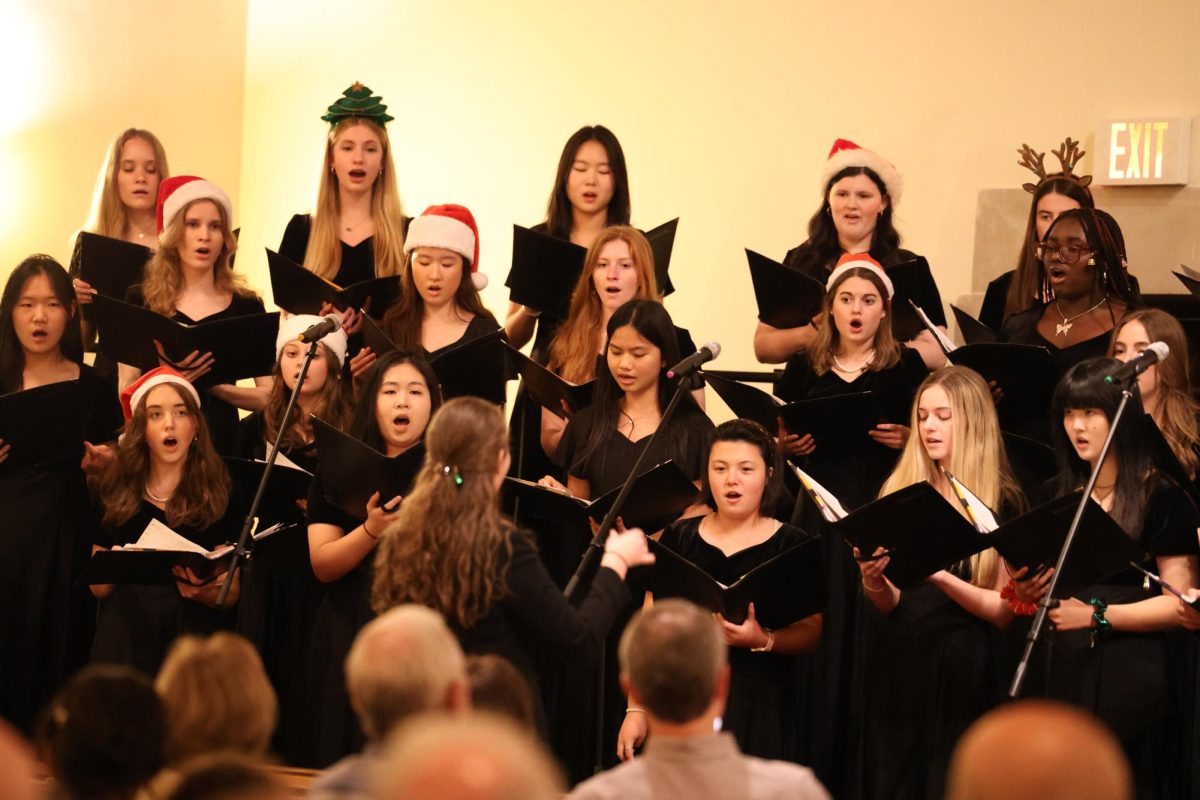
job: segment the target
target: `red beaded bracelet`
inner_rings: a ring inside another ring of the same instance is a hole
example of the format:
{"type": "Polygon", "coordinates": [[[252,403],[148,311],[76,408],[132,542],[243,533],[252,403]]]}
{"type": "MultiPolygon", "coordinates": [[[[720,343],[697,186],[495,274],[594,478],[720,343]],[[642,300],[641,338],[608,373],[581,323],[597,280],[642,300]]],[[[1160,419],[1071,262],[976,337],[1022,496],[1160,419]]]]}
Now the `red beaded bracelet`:
{"type": "Polygon", "coordinates": [[[1015,615],[1022,616],[1033,616],[1038,611],[1038,603],[1022,602],[1017,596],[1015,590],[1015,579],[1011,579],[1008,583],[1001,591],[1001,597],[1006,600],[1010,608],[1015,615]]]}

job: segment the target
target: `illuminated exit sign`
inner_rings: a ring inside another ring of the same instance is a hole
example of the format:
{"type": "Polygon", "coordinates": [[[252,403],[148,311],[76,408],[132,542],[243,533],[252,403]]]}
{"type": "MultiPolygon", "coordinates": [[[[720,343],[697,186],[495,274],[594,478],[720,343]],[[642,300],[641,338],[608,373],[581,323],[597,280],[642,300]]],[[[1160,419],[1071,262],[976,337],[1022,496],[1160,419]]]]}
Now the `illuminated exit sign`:
{"type": "Polygon", "coordinates": [[[1188,168],[1191,118],[1143,118],[1102,121],[1096,130],[1096,157],[1093,169],[1096,184],[1113,186],[1124,185],[1183,185],[1188,183],[1188,168]]]}

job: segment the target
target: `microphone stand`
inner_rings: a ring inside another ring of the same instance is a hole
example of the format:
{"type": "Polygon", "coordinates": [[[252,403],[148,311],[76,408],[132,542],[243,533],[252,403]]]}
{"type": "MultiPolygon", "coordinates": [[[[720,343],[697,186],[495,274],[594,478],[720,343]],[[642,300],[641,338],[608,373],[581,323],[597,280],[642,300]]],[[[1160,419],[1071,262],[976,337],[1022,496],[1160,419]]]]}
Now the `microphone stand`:
{"type": "Polygon", "coordinates": [[[263,497],[270,474],[275,464],[285,432],[311,363],[317,352],[320,340],[313,340],[305,354],[299,377],[292,391],[272,447],[268,453],[265,467],[250,508],[243,522],[238,541],[233,552],[228,572],[217,599],[217,607],[225,610],[228,593],[236,576],[244,561],[252,558],[251,537],[255,519],[263,497]]]}
{"type": "MultiPolygon", "coordinates": [[[[578,605],[586,594],[597,571],[604,552],[605,543],[646,457],[664,429],[684,394],[695,388],[697,370],[681,376],[675,392],[663,413],[658,427],[647,440],[615,500],[603,519],[580,563],[564,590],[564,594],[573,605],[578,605]]],[[[604,771],[604,731],[605,665],[607,654],[607,633],[601,641],[597,663],[595,748],[594,753],[594,774],[604,771]]]]}
{"type": "Polygon", "coordinates": [[[1021,659],[1015,671],[1008,693],[1009,697],[1015,699],[1020,693],[1024,682],[1029,661],[1043,629],[1049,611],[1055,601],[1053,599],[1064,564],[1074,540],[1084,512],[1127,405],[1133,393],[1132,386],[1136,385],[1137,378],[1136,374],[1129,378],[1122,389],[1122,397],[1111,422],[1099,456],[1088,480],[1054,567],[1054,572],[1034,618],[1021,659]]]}

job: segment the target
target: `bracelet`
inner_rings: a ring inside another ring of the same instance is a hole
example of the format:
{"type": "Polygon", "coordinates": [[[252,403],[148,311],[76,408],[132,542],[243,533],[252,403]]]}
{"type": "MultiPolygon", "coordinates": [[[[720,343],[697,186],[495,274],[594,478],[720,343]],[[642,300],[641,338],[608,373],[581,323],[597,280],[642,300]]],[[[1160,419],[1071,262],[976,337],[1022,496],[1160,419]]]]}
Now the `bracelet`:
{"type": "Polygon", "coordinates": [[[886,582],[878,588],[873,588],[866,583],[865,576],[860,580],[865,590],[870,593],[879,593],[885,591],[887,587],[886,582]]]}
{"type": "Polygon", "coordinates": [[[767,641],[765,645],[761,647],[751,648],[751,652],[763,652],[768,653],[773,651],[775,640],[775,635],[773,631],[767,630],[767,641]]]}
{"type": "Polygon", "coordinates": [[[371,533],[367,527],[366,521],[364,520],[361,526],[364,531],[368,536],[374,540],[378,541],[379,537],[371,533]]]}
{"type": "Polygon", "coordinates": [[[1090,647],[1094,649],[1097,645],[1098,641],[1103,638],[1112,630],[1111,623],[1104,617],[1108,606],[1104,600],[1096,597],[1091,597],[1088,602],[1094,609],[1092,616],[1094,625],[1091,630],[1090,643],[1090,647]]]}
{"type": "Polygon", "coordinates": [[[622,555],[614,551],[605,550],[603,555],[611,555],[619,559],[624,565],[627,571],[631,568],[630,564],[622,555]]]}
{"type": "Polygon", "coordinates": [[[1006,586],[1004,586],[1000,592],[1002,599],[1006,600],[1014,615],[1021,616],[1032,616],[1037,613],[1038,608],[1038,604],[1030,602],[1023,602],[1016,596],[1015,587],[1016,579],[1010,579],[1006,586]]]}
{"type": "Polygon", "coordinates": [[[646,714],[645,710],[641,708],[635,707],[626,707],[626,714],[633,713],[637,713],[646,714]]]}

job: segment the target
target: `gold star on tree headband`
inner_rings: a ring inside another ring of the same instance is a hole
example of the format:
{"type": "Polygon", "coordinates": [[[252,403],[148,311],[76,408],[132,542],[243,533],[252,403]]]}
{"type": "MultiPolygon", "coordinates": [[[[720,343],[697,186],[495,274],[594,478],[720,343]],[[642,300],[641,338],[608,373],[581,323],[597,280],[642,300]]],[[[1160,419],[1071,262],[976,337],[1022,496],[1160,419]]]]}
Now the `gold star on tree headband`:
{"type": "Polygon", "coordinates": [[[368,119],[382,126],[395,119],[386,113],[387,106],[383,104],[381,96],[371,96],[371,90],[359,82],[355,83],[344,91],[342,96],[330,107],[322,119],[330,123],[331,127],[350,117],[356,117],[368,119]]]}

